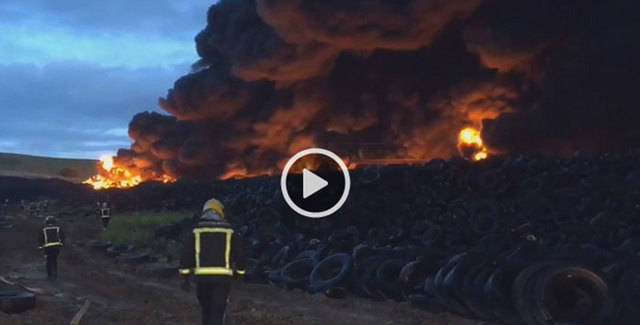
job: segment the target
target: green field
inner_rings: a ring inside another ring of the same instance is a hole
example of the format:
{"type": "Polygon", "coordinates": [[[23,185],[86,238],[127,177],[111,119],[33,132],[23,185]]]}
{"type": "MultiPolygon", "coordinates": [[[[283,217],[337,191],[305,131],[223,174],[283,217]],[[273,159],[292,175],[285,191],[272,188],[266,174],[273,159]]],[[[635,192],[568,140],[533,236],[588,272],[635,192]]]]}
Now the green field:
{"type": "Polygon", "coordinates": [[[53,177],[76,181],[83,180],[97,173],[96,160],[80,159],[70,159],[43,157],[5,153],[0,153],[0,175],[24,177],[53,177]]]}
{"type": "Polygon", "coordinates": [[[180,247],[180,243],[175,242],[160,238],[154,238],[154,233],[156,229],[163,225],[171,224],[190,216],[191,212],[171,211],[158,212],[148,211],[140,211],[118,214],[114,214],[110,223],[103,235],[104,239],[110,241],[115,245],[122,244],[133,244],[139,247],[149,247],[153,252],[161,253],[175,257],[179,257],[180,247]]]}

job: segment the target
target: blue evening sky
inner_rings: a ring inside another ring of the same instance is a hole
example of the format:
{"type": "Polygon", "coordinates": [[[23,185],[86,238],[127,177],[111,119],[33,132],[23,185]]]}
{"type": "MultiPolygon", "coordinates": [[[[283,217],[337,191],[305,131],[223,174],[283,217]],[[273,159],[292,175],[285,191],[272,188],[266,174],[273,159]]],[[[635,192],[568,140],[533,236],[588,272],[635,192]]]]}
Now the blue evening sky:
{"type": "Polygon", "coordinates": [[[198,59],[195,50],[194,36],[205,26],[207,9],[215,0],[172,1],[168,0],[109,0],[105,1],[47,0],[0,1],[0,152],[8,152],[60,157],[93,158],[131,145],[127,133],[128,123],[134,114],[147,110],[159,111],[157,101],[160,96],[164,96],[175,80],[189,71],[190,65],[198,59]]]}

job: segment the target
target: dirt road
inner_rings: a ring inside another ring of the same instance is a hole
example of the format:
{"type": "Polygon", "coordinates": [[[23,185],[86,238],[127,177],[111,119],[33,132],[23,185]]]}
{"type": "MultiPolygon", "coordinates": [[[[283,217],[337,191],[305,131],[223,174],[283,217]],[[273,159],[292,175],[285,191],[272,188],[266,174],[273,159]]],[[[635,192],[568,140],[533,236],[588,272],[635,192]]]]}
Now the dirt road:
{"type": "MultiPolygon", "coordinates": [[[[0,274],[16,279],[23,285],[43,290],[37,297],[36,308],[18,315],[9,315],[0,312],[0,324],[68,324],[88,298],[90,305],[82,320],[81,324],[199,324],[199,310],[194,292],[187,293],[179,290],[179,280],[175,277],[169,280],[138,273],[134,266],[122,264],[100,253],[92,252],[81,243],[100,237],[99,225],[94,219],[78,220],[60,220],[67,233],[68,241],[59,258],[59,279],[55,284],[46,281],[44,258],[36,248],[36,236],[42,219],[13,216],[15,228],[11,230],[0,230],[0,274]]],[[[445,324],[454,325],[483,324],[479,322],[461,319],[450,315],[433,315],[410,307],[407,303],[387,302],[376,302],[355,297],[338,300],[329,299],[321,295],[311,295],[297,290],[289,291],[268,286],[243,283],[235,283],[228,311],[232,324],[396,324],[445,324]]],[[[0,290],[16,289],[6,285],[0,284],[0,290]]]]}

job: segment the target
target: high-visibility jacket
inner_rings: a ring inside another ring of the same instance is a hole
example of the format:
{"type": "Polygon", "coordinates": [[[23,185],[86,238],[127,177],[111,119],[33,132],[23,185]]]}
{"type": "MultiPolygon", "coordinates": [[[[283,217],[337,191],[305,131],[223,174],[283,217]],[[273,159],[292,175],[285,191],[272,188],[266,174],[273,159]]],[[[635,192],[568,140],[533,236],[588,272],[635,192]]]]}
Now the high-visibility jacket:
{"type": "Polygon", "coordinates": [[[65,238],[64,233],[60,227],[52,225],[47,226],[43,227],[40,233],[39,240],[39,246],[43,248],[54,247],[58,247],[63,245],[65,238]]]}
{"type": "Polygon", "coordinates": [[[100,211],[101,218],[111,218],[111,213],[110,208],[102,208],[100,211]]]}
{"type": "Polygon", "coordinates": [[[245,260],[241,244],[241,240],[228,223],[224,222],[199,222],[189,235],[184,243],[184,247],[179,271],[181,275],[194,275],[198,278],[226,278],[238,274],[244,274],[245,260]]]}

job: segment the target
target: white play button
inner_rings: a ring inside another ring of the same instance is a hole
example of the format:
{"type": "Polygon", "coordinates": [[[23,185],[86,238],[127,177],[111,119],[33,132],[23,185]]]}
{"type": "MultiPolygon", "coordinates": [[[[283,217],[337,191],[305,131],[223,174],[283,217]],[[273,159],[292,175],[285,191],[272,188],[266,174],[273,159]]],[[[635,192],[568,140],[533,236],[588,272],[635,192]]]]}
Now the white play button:
{"type": "Polygon", "coordinates": [[[338,211],[348,198],[351,183],[348,169],[344,161],[337,154],[322,148],[308,148],[293,155],[285,164],[280,179],[280,184],[282,196],[289,207],[298,214],[311,218],[321,218],[326,217],[338,211]],[[313,172],[304,168],[306,164],[297,164],[300,159],[311,155],[321,168],[313,172]],[[303,172],[289,175],[289,171],[296,164],[295,170],[303,172]],[[333,164],[340,169],[341,174],[330,168],[333,164]]]}
{"type": "Polygon", "coordinates": [[[328,182],[314,173],[305,168],[303,170],[303,199],[307,198],[328,185],[328,182]]]}

